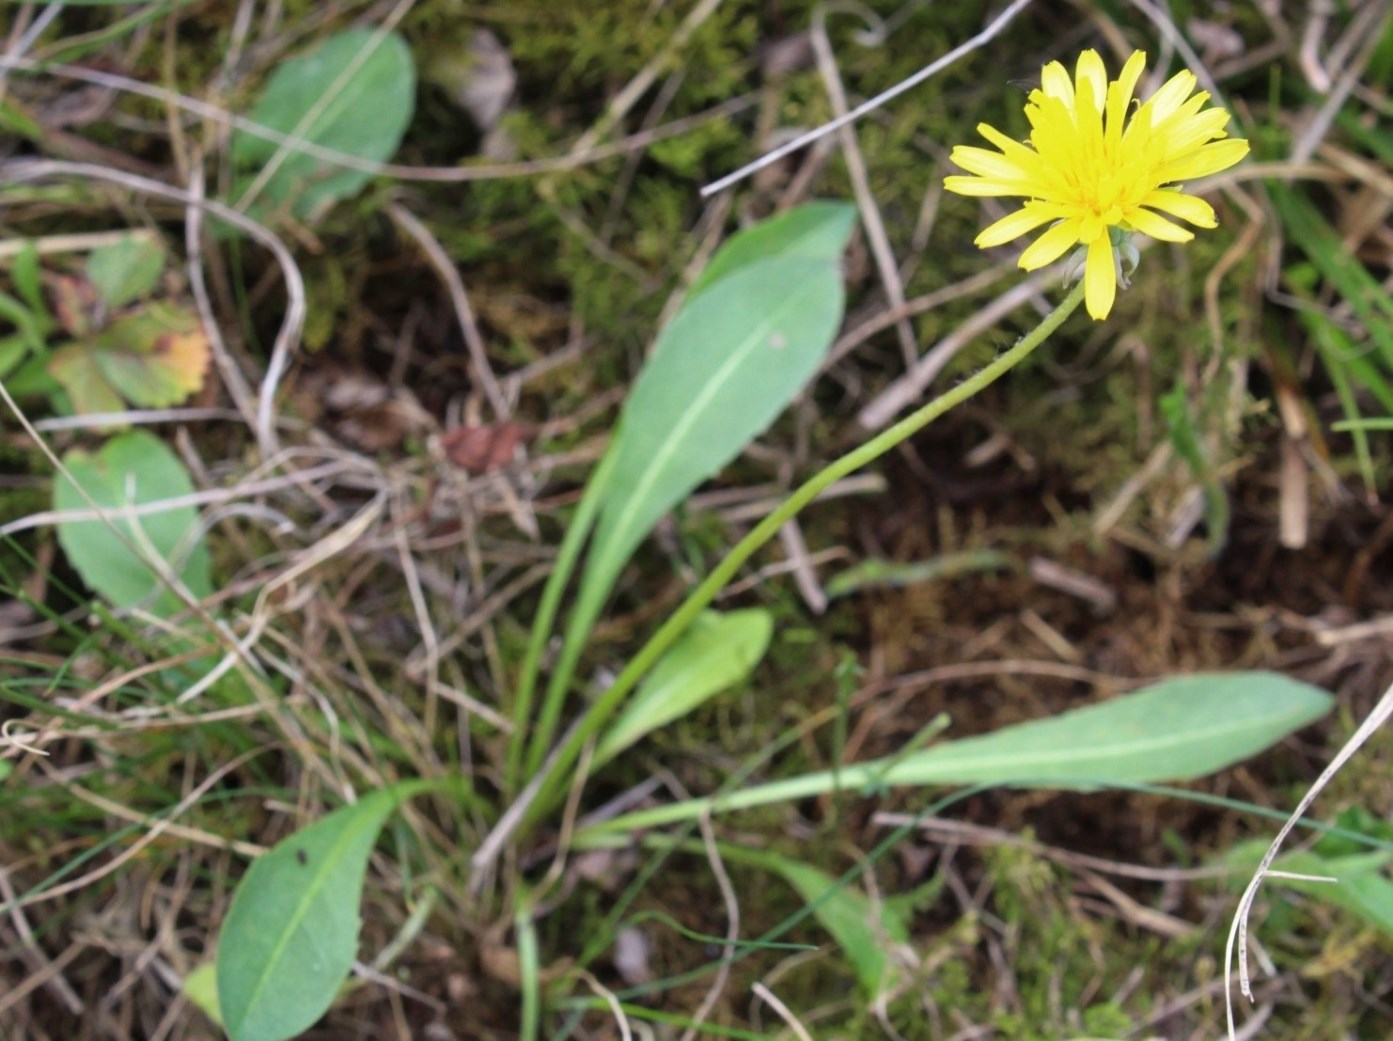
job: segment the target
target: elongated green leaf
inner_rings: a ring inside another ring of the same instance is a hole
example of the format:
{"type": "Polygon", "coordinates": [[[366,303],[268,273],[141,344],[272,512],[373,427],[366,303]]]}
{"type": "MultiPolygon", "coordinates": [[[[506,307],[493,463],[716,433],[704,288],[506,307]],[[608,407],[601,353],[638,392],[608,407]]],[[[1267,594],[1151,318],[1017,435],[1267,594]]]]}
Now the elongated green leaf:
{"type": "Polygon", "coordinates": [[[882,786],[948,786],[980,783],[1052,788],[1074,788],[1187,780],[1215,772],[1254,754],[1329,712],[1334,700],[1322,690],[1268,671],[1224,674],[1199,674],[1167,680],[1142,690],[1046,719],[1007,727],[990,734],[943,743],[898,759],[892,757],[744,789],[716,798],[697,799],[625,815],[581,830],[578,839],[692,819],[703,813],[726,811],[809,797],[836,790],[872,789],[882,786]]]}
{"type": "Polygon", "coordinates": [[[854,970],[867,996],[873,998],[892,985],[894,963],[890,952],[893,945],[909,943],[909,930],[903,909],[886,901],[874,902],[857,889],[843,883],[809,864],[772,854],[760,853],[758,862],[780,875],[796,890],[820,923],[836,941],[854,970]]]}
{"type": "Polygon", "coordinates": [[[34,322],[41,327],[51,324],[52,318],[48,311],[44,298],[41,279],[41,265],[37,248],[32,240],[25,242],[12,261],[10,273],[16,289],[32,314],[34,322]]]}
{"type": "MultiPolygon", "coordinates": [[[[307,142],[375,162],[385,162],[394,154],[411,119],[415,100],[415,69],[410,50],[400,35],[388,34],[374,46],[375,30],[349,29],[327,38],[309,53],[287,61],[274,72],[248,118],[283,134],[293,134],[310,111],[318,113],[300,134],[307,142]],[[365,59],[359,56],[368,47],[374,47],[365,59]]],[[[298,219],[311,220],[331,204],[358,193],[371,177],[369,173],[332,164],[297,151],[282,162],[251,209],[261,214],[287,205],[298,219]]],[[[237,169],[248,172],[234,189],[234,197],[279,149],[273,142],[241,132],[233,137],[232,158],[237,169]]]]}
{"type": "Polygon", "coordinates": [[[691,295],[661,335],[631,394],[602,469],[605,481],[599,517],[574,606],[567,620],[562,650],[549,680],[538,724],[529,746],[525,769],[535,772],[550,745],[586,639],[626,561],[660,518],[733,458],[774,420],[817,369],[841,322],[843,294],[838,257],[850,232],[849,206],[818,203],[806,217],[800,209],[741,233],[716,254],[727,274],[691,295]],[[789,256],[768,252],[788,248],[789,256]]]}
{"type": "Polygon", "coordinates": [[[815,201],[784,212],[741,231],[723,244],[690,288],[687,300],[688,304],[699,294],[722,279],[753,264],[772,258],[799,258],[837,262],[842,255],[856,219],[855,207],[845,202],[815,201]]]}
{"type": "Polygon", "coordinates": [[[432,787],[431,782],[411,781],[374,792],[354,804],[331,813],[285,839],[252,863],[236,890],[219,938],[216,958],[217,1004],[230,1041],[285,1041],[310,1027],[327,1011],[348,976],[356,955],[361,922],[359,910],[369,856],[387,819],[403,801],[432,787]]]}
{"type": "Polygon", "coordinates": [[[744,680],[764,656],[772,634],[773,617],[761,608],[724,613],[705,611],[651,671],[630,702],[608,730],[595,753],[595,763],[604,763],[651,731],[685,715],[716,694],[744,680]]]}
{"type": "Polygon", "coordinates": [[[815,372],[833,338],[841,318],[843,293],[839,269],[830,262],[800,259],[775,259],[748,265],[737,276],[721,280],[683,309],[663,332],[626,405],[616,447],[616,461],[588,565],[598,576],[612,577],[661,518],[704,480],[719,471],[771,423],[815,372]]]}
{"type": "Polygon", "coordinates": [[[41,327],[37,318],[24,303],[0,291],[0,320],[14,325],[17,331],[0,339],[0,378],[6,377],[30,354],[42,351],[44,345],[41,327]]]}
{"type": "Polygon", "coordinates": [[[1269,671],[1228,674],[1200,674],[1170,679],[1136,692],[1047,719],[1006,728],[991,734],[944,743],[894,766],[885,780],[891,784],[925,784],[952,776],[954,783],[1001,782],[1080,784],[1139,783],[1188,780],[1209,774],[1250,756],[1327,713],[1334,703],[1327,692],[1269,671]]]}
{"type": "Polygon", "coordinates": [[[1279,182],[1273,181],[1268,183],[1271,196],[1287,229],[1321,274],[1340,294],[1359,320],[1360,326],[1377,347],[1385,368],[1393,366],[1393,299],[1380,282],[1343,243],[1338,232],[1326,221],[1313,203],[1304,195],[1279,182]]]}
{"type": "MultiPolygon", "coordinates": [[[[76,482],[108,513],[115,526],[137,550],[159,556],[195,597],[204,598],[212,592],[207,550],[199,533],[197,510],[188,505],[147,512],[130,509],[192,494],[192,482],[176,454],[150,432],[136,430],[112,438],[96,455],[75,448],[64,456],[64,463],[76,482]]],[[[106,522],[99,520],[66,521],[58,525],[58,539],[69,559],[88,585],[118,608],[149,601],[147,609],[162,616],[182,611],[182,602],[160,582],[150,564],[123,542],[106,522]]],[[[54,485],[54,505],[57,510],[90,510],[87,502],[67,480],[59,476],[54,485]]]]}

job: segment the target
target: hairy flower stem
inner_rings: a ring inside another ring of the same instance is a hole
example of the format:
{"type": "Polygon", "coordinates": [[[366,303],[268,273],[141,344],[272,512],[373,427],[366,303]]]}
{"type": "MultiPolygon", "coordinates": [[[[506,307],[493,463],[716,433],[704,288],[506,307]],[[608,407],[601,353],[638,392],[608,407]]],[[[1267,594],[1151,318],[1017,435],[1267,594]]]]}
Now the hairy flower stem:
{"type": "Polygon", "coordinates": [[[1074,312],[1084,297],[1085,284],[1081,279],[1062,302],[1033,329],[989,364],[905,418],[834,461],[797,488],[734,547],[639,650],[608,689],[591,704],[546,768],[546,774],[536,789],[537,797],[524,815],[524,824],[534,821],[553,806],[567,787],[571,771],[588,741],[596,738],[630,692],[754,553],[775,537],[783,525],[834,483],[873,462],[953,408],[975,396],[1023,361],[1074,312]]]}

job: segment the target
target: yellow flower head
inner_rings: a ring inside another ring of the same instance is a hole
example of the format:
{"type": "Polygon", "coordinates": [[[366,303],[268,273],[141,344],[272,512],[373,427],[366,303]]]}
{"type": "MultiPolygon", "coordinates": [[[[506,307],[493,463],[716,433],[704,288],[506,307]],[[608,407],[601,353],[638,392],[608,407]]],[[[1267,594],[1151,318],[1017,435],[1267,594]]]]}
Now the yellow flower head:
{"type": "Polygon", "coordinates": [[[1187,70],[1176,74],[1128,117],[1134,89],[1145,65],[1145,52],[1135,52],[1112,83],[1096,50],[1081,53],[1073,80],[1057,60],[1043,67],[1040,87],[1030,93],[1025,112],[1032,128],[1028,145],[1013,140],[985,123],[977,131],[1000,151],[968,146],[955,147],[950,160],[973,176],[947,176],[944,188],[962,195],[1023,197],[1024,206],[986,228],[974,241],[981,249],[1001,245],[1049,222],[1055,222],[1021,253],[1020,266],[1031,271],[1052,262],[1076,243],[1086,247],[1085,303],[1093,319],[1105,319],[1113,304],[1120,271],[1114,249],[1113,228],[1124,234],[1136,231],[1164,241],[1187,242],[1194,234],[1159,215],[1165,213],[1207,229],[1218,226],[1211,205],[1173,185],[1225,170],[1248,154],[1247,141],[1226,138],[1227,111],[1204,107],[1210,96],[1206,91],[1192,95],[1197,78],[1187,70]]]}

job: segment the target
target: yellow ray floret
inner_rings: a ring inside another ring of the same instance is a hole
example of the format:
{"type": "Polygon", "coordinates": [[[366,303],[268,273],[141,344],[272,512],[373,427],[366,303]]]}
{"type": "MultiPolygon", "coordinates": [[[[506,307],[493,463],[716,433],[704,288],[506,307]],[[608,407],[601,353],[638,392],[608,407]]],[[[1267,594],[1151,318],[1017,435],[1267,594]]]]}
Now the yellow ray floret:
{"type": "Polygon", "coordinates": [[[1020,266],[1029,271],[1051,263],[1077,244],[1088,248],[1084,272],[1086,307],[1094,319],[1105,318],[1113,305],[1119,273],[1110,229],[1141,233],[1164,241],[1187,242],[1194,233],[1167,218],[1174,217],[1206,229],[1218,224],[1209,204],[1176,185],[1229,168],[1248,154],[1248,142],[1226,137],[1227,111],[1206,107],[1210,94],[1195,91],[1196,77],[1188,71],[1179,72],[1133,111],[1133,94],[1145,64],[1145,52],[1135,51],[1111,83],[1097,51],[1087,50],[1080,54],[1072,80],[1062,64],[1053,61],[1042,69],[1041,86],[1030,93],[1025,110],[1031,129],[1029,144],[1015,141],[985,123],[977,131],[997,150],[959,145],[951,154],[952,161],[970,175],[946,177],[945,189],[965,196],[1024,197],[1023,206],[989,226],[974,240],[982,249],[1000,245],[1045,225],[1051,225],[1021,253],[1020,266]]]}

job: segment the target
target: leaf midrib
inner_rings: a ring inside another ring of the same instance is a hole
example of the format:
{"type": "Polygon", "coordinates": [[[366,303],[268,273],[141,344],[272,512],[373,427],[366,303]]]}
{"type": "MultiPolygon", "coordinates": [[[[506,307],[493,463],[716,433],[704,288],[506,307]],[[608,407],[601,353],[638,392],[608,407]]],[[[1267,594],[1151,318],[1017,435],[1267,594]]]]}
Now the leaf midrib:
{"type": "MultiPolygon", "coordinates": [[[[724,387],[731,371],[765,341],[770,331],[779,324],[792,301],[801,295],[801,288],[788,295],[779,307],[737,351],[732,352],[726,362],[717,370],[683,415],[679,423],[673,426],[659,451],[655,453],[630,494],[630,502],[642,502],[666,466],[684,440],[684,434],[692,428],[698,415],[703,413],[714,399],[719,388],[724,387]]],[[[603,548],[604,567],[600,573],[608,573],[612,565],[609,558],[614,555],[613,547],[627,542],[635,525],[636,510],[626,510],[617,525],[609,534],[603,548]]]]}
{"type": "MultiPolygon", "coordinates": [[[[320,859],[321,867],[313,874],[313,885],[305,887],[302,892],[307,895],[298,902],[295,912],[289,920],[290,926],[282,931],[279,940],[266,960],[246,1005],[247,1012],[238,1023],[239,1029],[245,1025],[274,974],[273,967],[277,966],[290,942],[308,913],[309,906],[340,858],[342,850],[363,830],[362,824],[356,825],[350,824],[344,831],[341,836],[320,859]]],[[[369,823],[374,814],[364,814],[363,821],[369,823]]]]}

